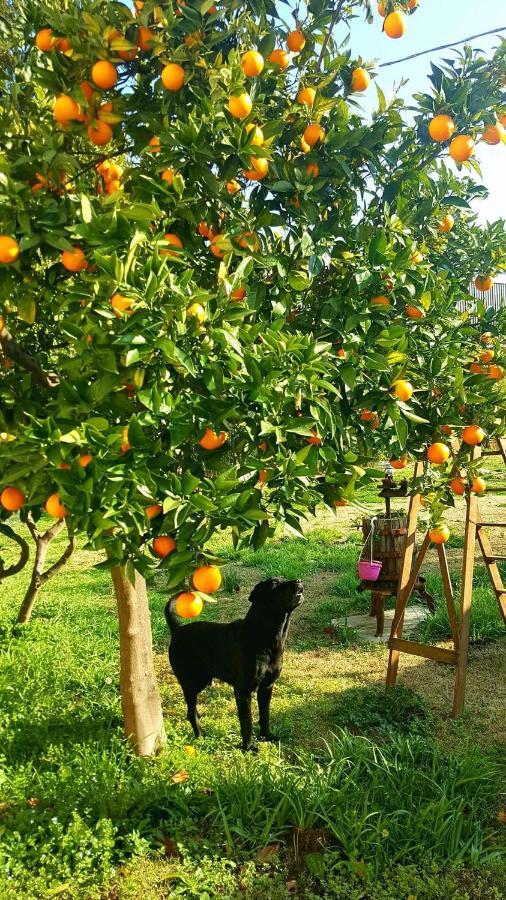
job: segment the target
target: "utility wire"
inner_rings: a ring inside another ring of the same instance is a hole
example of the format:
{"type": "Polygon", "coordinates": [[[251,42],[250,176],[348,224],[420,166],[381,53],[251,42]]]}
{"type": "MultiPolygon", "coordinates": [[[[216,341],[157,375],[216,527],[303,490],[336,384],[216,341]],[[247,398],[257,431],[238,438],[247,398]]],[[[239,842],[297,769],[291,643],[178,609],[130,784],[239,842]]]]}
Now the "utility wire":
{"type": "Polygon", "coordinates": [[[506,26],[504,26],[465,38],[455,42],[438,46],[422,51],[415,53],[397,60],[378,64],[378,68],[383,68],[391,66],[437,51],[449,48],[489,35],[495,34],[506,31],[506,26]]]}

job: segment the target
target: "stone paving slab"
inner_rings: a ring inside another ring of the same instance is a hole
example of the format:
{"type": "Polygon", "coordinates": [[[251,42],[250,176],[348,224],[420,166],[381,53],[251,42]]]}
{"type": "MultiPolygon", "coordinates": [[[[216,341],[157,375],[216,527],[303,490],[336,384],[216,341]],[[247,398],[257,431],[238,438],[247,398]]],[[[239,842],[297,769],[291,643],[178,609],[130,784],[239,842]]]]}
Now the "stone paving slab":
{"type": "MultiPolygon", "coordinates": [[[[333,619],[331,624],[335,627],[346,627],[356,629],[359,639],[369,643],[387,643],[389,638],[391,626],[394,614],[394,609],[389,610],[385,610],[385,624],[383,636],[375,636],[376,626],[376,618],[365,614],[351,615],[337,619],[333,619]]],[[[407,607],[405,614],[403,636],[408,637],[414,630],[417,625],[426,618],[429,612],[426,606],[416,604],[407,607]]]]}

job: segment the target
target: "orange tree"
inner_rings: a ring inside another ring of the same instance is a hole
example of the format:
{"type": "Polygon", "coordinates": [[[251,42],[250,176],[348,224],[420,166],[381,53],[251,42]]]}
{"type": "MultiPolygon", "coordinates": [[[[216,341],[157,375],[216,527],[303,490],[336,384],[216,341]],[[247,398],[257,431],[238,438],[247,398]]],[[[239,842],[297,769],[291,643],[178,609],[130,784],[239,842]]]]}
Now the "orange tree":
{"type": "MultiPolygon", "coordinates": [[[[66,518],[71,531],[105,556],[116,590],[120,628],[122,702],[126,732],[139,754],[150,754],[165,738],[153,662],[145,577],[163,565],[169,589],[181,590],[178,610],[194,616],[222,579],[207,545],[216,529],[229,528],[235,541],[260,547],[281,522],[300,533],[301,521],[323,500],[331,506],[348,502],[358,484],[374,476],[374,460],[388,452],[403,464],[444,433],[479,422],[491,437],[504,426],[500,321],[487,320],[486,345],[496,361],[479,373],[469,372],[484,327],[456,307],[467,302],[470,275],[492,276],[505,265],[504,233],[500,227],[477,228],[468,203],[481,188],[467,176],[475,138],[501,136],[506,68],[501,48],[490,61],[466,52],[443,70],[433,69],[433,93],[417,98],[415,121],[378,89],[378,107],[369,122],[356,101],[370,87],[372,66],[340,46],[333,29],[363,12],[380,31],[383,23],[366,2],[309,2],[304,22],[265,0],[145,3],[84,3],[65,13],[59,4],[4,2],[1,117],[0,346],[2,352],[0,474],[2,516],[66,518]]],[[[435,527],[449,498],[447,468],[427,476],[435,527]]],[[[417,3],[388,3],[389,32],[417,10],[417,3]]]]}

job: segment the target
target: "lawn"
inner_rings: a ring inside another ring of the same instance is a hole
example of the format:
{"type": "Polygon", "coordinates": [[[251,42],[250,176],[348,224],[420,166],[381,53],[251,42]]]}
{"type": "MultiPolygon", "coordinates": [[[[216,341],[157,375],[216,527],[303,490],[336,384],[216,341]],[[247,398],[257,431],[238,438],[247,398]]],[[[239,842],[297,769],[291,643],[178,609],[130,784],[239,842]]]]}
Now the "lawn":
{"type": "MultiPolygon", "coordinates": [[[[361,508],[348,508],[335,517],[323,512],[308,528],[305,540],[285,536],[257,553],[234,551],[225,534],[214,543],[225,562],[224,589],[217,604],[205,606],[204,616],[225,621],[245,612],[249,590],[261,576],[303,577],[307,599],[294,618],[283,674],[273,699],[273,726],[281,738],[279,745],[260,745],[257,753],[243,755],[238,749],[238,726],[231,689],[219,684],[202,696],[200,705],[206,737],[196,742],[184,718],[182,696],[168,665],[164,577],[161,571],[150,587],[156,657],[170,743],[159,758],[142,761],[132,756],[122,737],[118,690],[118,638],[114,599],[108,573],[93,567],[100,558],[79,548],[65,570],[42,592],[29,627],[12,626],[28,573],[2,584],[0,606],[2,716],[0,722],[0,894],[1,898],[133,900],[177,897],[200,898],[337,898],[359,900],[461,898],[499,900],[506,890],[506,828],[496,817],[506,807],[505,772],[506,645],[503,627],[482,566],[476,572],[466,716],[456,723],[449,718],[453,673],[450,667],[410,657],[401,659],[399,687],[386,696],[383,689],[387,652],[384,646],[358,645],[351,629],[330,627],[332,618],[368,608],[368,597],[358,592],[356,576],[361,508]]],[[[436,615],[421,626],[421,638],[445,642],[449,634],[433,553],[428,560],[429,586],[438,599],[436,615]]],[[[455,511],[450,559],[453,572],[457,574],[462,544],[462,506],[455,511]]],[[[483,498],[484,518],[504,515],[505,499],[500,495],[483,498]]],[[[365,510],[373,509],[374,496],[370,491],[359,499],[365,510]]]]}

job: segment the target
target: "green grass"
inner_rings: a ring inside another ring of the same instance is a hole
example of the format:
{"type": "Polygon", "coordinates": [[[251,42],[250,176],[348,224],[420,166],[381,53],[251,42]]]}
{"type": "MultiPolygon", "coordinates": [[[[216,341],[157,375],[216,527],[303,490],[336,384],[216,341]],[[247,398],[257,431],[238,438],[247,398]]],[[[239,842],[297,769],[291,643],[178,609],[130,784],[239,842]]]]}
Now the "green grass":
{"type": "MultiPolygon", "coordinates": [[[[207,618],[227,620],[245,612],[249,588],[261,574],[305,578],[308,600],[296,619],[282,679],[276,689],[274,717],[282,745],[260,745],[258,755],[239,753],[237,721],[230,689],[218,684],[203,700],[206,739],[194,742],[185,720],[180,690],[169,675],[166,653],[167,631],[163,616],[166,595],[161,574],[150,590],[155,646],[169,742],[162,756],[148,760],[135,759],[123,739],[118,691],[118,638],[114,596],[107,571],[92,568],[93,557],[80,551],[40,597],[30,626],[12,626],[26,575],[13,579],[0,597],[0,896],[6,900],[142,900],[166,897],[286,898],[293,897],[386,900],[416,896],[421,900],[454,897],[500,900],[504,874],[505,842],[494,819],[502,777],[500,745],[489,738],[479,745],[461,724],[452,731],[452,749],[437,736],[448,725],[420,695],[401,686],[387,695],[369,670],[384,676],[385,658],[382,648],[352,649],[356,635],[345,629],[330,638],[322,633],[338,609],[343,615],[369,599],[356,591],[357,541],[326,525],[311,531],[305,541],[285,537],[257,554],[234,553],[222,539],[220,552],[230,560],[225,570],[225,593],[203,613],[207,618]],[[172,775],[186,770],[188,779],[174,784],[172,775]]],[[[477,593],[488,594],[482,572],[477,572],[477,593]]],[[[486,619],[479,601],[476,606],[480,622],[486,619]]],[[[445,619],[438,606],[437,622],[445,619]]]]}

